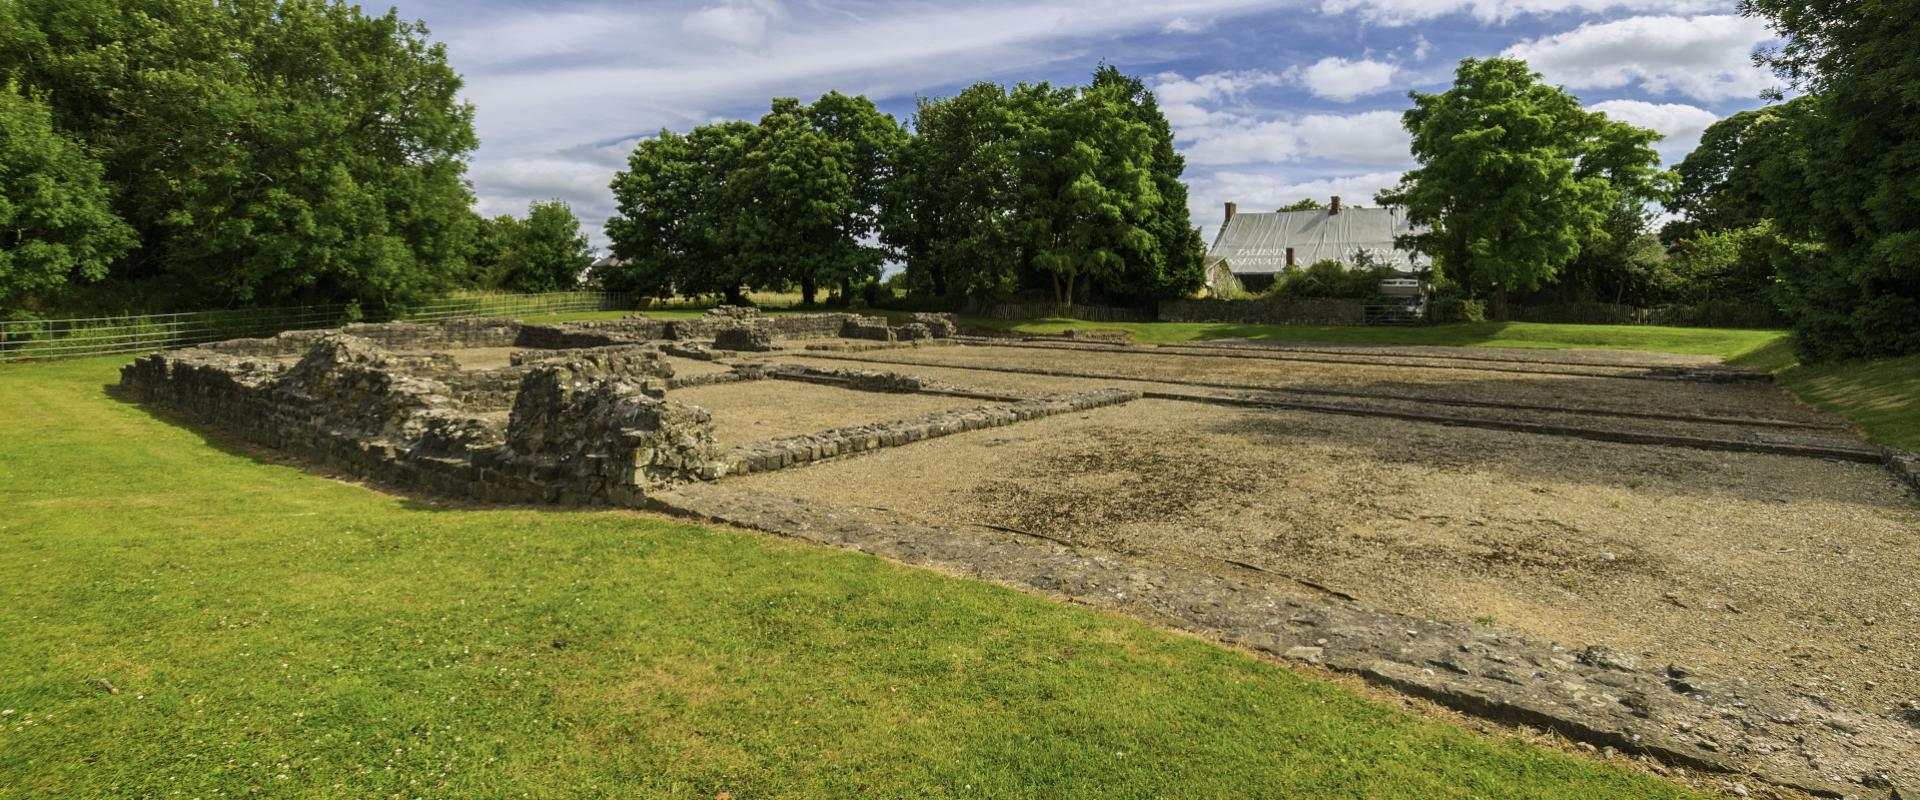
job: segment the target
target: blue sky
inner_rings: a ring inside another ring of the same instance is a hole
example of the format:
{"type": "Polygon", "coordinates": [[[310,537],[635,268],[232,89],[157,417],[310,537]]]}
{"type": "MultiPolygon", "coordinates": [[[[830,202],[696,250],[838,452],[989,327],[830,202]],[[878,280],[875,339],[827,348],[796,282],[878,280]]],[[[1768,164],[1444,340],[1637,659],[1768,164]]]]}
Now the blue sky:
{"type": "Polygon", "coordinates": [[[639,138],[717,120],[758,118],[772,96],[816,97],[829,90],[866,95],[904,121],[918,96],[944,96],[976,81],[1080,83],[1104,59],[1153,86],[1187,157],[1192,219],[1211,236],[1229,199],[1250,211],[1333,194],[1363,204],[1410,166],[1399,118],[1409,90],[1442,91],[1461,57],[1516,55],[1599,111],[1664,132],[1663,154],[1675,163],[1713,120],[1761,104],[1758,95],[1778,81],[1751,64],[1750,52],[1772,39],[1764,25],[1735,15],[1732,0],[1320,0],[1313,2],[1170,0],[1148,4],[1063,0],[932,2],[749,0],[715,3],[505,2],[501,0],[399,0],[401,15],[424,20],[464,76],[482,144],[470,169],[483,213],[523,213],[528,202],[558,197],[571,203],[598,243],[613,202],[607,185],[639,138]]]}

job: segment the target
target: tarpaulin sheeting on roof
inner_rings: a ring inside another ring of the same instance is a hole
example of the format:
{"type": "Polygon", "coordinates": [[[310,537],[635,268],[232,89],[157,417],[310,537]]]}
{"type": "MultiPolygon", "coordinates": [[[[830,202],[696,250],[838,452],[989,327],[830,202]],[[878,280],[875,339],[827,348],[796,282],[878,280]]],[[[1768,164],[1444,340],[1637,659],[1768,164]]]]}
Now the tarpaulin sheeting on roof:
{"type": "Polygon", "coordinates": [[[1286,248],[1294,248],[1296,266],[1302,268],[1321,260],[1335,260],[1351,265],[1356,251],[1367,250],[1380,262],[1405,270],[1415,267],[1415,255],[1395,248],[1395,237],[1415,231],[1401,208],[1345,208],[1335,215],[1326,210],[1237,214],[1229,220],[1208,254],[1209,260],[1225,259],[1229,269],[1235,274],[1273,274],[1286,269],[1286,248]]]}

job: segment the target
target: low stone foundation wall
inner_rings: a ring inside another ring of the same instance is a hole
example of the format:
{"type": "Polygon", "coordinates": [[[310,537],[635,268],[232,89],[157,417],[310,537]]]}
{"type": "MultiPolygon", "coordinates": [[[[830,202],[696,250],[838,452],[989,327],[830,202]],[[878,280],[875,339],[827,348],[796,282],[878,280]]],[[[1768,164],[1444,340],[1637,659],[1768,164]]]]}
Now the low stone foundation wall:
{"type": "MultiPolygon", "coordinates": [[[[175,410],[227,433],[372,481],[481,501],[640,504],[648,490],[677,482],[718,477],[721,467],[707,412],[663,398],[671,367],[655,352],[627,348],[547,353],[504,369],[464,371],[446,354],[411,356],[394,353],[357,334],[321,333],[296,364],[233,352],[279,352],[296,340],[284,337],[219,348],[194,348],[145,356],[122,370],[121,387],[135,399],[175,410]]],[[[462,341],[501,341],[507,332],[496,329],[462,341]]],[[[410,345],[437,340],[431,335],[392,338],[410,345]]],[[[457,330],[438,340],[464,335],[457,330]]]]}
{"type": "Polygon", "coordinates": [[[971,431],[1128,402],[1141,396],[1136,392],[1109,389],[998,405],[990,405],[930,414],[899,420],[826,430],[815,433],[764,441],[742,446],[726,456],[726,474],[739,475],[771,471],[827,459],[971,431]]]}

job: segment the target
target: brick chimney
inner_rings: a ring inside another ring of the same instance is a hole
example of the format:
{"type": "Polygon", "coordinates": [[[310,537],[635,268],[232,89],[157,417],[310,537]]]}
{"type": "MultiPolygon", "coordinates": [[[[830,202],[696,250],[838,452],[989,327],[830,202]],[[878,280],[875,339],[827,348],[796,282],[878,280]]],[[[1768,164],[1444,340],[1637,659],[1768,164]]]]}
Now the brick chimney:
{"type": "Polygon", "coordinates": [[[1229,222],[1235,215],[1237,211],[1237,203],[1229,201],[1224,204],[1225,218],[1222,223],[1229,222]]]}
{"type": "Polygon", "coordinates": [[[1339,196],[1332,196],[1329,211],[1329,215],[1336,215],[1340,213],[1341,209],[1341,201],[1339,196]]]}
{"type": "Polygon", "coordinates": [[[1285,248],[1285,264],[1288,269],[1293,269],[1296,265],[1296,261],[1295,250],[1292,246],[1285,248]]]}

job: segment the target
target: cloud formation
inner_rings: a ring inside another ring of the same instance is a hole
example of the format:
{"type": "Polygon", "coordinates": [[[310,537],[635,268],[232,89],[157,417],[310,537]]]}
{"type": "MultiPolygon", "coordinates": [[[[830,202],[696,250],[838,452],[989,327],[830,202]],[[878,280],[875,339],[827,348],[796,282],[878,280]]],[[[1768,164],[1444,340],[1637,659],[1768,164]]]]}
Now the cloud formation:
{"type": "Polygon", "coordinates": [[[1719,116],[1708,110],[1692,105],[1676,103],[1654,103],[1638,100],[1618,99],[1592,104],[1588,109],[1605,113],[1608,117],[1659,132],[1665,137],[1655,146],[1667,167],[1676,164],[1696,147],[1704,130],[1718,120],[1719,116]]]}
{"type": "Polygon", "coordinates": [[[1298,78],[1302,86],[1313,95],[1341,102],[1350,102],[1363,96],[1379,92],[1392,86],[1397,68],[1389,63],[1365,59],[1353,60],[1336,57],[1326,57],[1299,71],[1298,78]]]}
{"type": "Polygon", "coordinates": [[[1774,38],[1763,21],[1733,15],[1708,15],[1691,17],[1647,16],[1584,24],[1572,30],[1512,45],[1503,52],[1505,56],[1523,59],[1550,80],[1574,89],[1616,89],[1631,86],[1656,95],[1676,94],[1704,101],[1756,96],[1776,83],[1770,74],[1752,64],[1751,55],[1756,47],[1774,38]]]}

